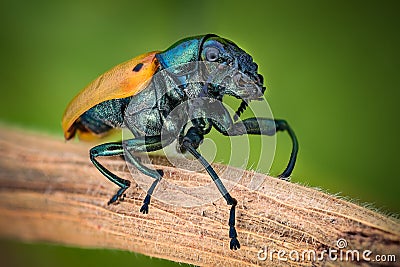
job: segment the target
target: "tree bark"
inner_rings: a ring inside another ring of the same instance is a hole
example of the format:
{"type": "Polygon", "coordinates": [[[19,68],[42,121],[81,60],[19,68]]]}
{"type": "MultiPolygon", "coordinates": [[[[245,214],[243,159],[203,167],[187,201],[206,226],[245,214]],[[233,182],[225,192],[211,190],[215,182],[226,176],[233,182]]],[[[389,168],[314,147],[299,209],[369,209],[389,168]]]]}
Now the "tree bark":
{"type": "MultiPolygon", "coordinates": [[[[88,154],[89,146],[83,143],[65,141],[53,137],[1,127],[0,132],[0,236],[27,241],[42,241],[84,247],[93,247],[128,250],[152,256],[196,265],[229,266],[273,265],[343,265],[365,264],[362,253],[368,249],[372,252],[366,257],[374,261],[377,254],[395,255],[397,261],[385,264],[400,264],[400,225],[398,220],[315,189],[284,181],[251,171],[245,171],[218,164],[212,164],[218,173],[224,172],[228,176],[241,175],[238,181],[222,179],[229,186],[231,195],[237,199],[236,223],[241,249],[236,251],[229,250],[228,224],[229,208],[223,198],[212,199],[214,195],[201,186],[212,181],[204,171],[195,172],[172,166],[164,157],[152,156],[153,167],[164,170],[164,179],[170,186],[160,184],[157,193],[165,199],[170,198],[171,202],[166,203],[155,198],[151,202],[148,215],[139,212],[145,193],[136,183],[123,160],[118,157],[101,159],[102,163],[115,173],[131,181],[132,185],[126,192],[126,197],[117,204],[107,205],[107,201],[116,191],[116,186],[104,178],[90,162],[88,154]],[[359,250],[360,262],[346,257],[346,251],[359,250]],[[326,252],[337,250],[337,260],[330,259],[326,252]],[[309,260],[310,251],[315,251],[317,259],[309,260]],[[211,202],[203,203],[208,193],[211,197],[211,202]],[[200,191],[188,190],[194,186],[200,191]],[[193,202],[202,204],[193,206],[193,202]]],[[[134,177],[145,178],[142,174],[135,172],[134,177]]]]}

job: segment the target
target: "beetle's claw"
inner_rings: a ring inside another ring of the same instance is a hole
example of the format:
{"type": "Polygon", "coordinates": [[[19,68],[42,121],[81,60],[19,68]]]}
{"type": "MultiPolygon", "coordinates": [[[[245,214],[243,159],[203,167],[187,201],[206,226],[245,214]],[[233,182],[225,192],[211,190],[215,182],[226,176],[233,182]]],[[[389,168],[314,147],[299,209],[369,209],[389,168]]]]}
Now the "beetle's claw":
{"type": "Polygon", "coordinates": [[[230,242],[230,248],[231,250],[235,250],[240,249],[240,244],[238,240],[236,239],[238,238],[232,238],[230,242]]]}
{"type": "Polygon", "coordinates": [[[117,200],[122,201],[123,201],[126,196],[126,194],[124,193],[127,188],[129,187],[130,183],[129,181],[126,181],[127,185],[119,189],[115,195],[109,200],[107,204],[109,205],[117,201],[117,200]]]}
{"type": "Polygon", "coordinates": [[[108,201],[107,205],[109,205],[117,201],[118,197],[119,197],[118,194],[116,194],[108,201]]]}
{"type": "Polygon", "coordinates": [[[289,177],[291,176],[280,175],[277,177],[281,180],[288,181],[289,182],[291,178],[289,177]]]}
{"type": "Polygon", "coordinates": [[[148,210],[149,208],[147,203],[144,203],[140,209],[140,213],[141,212],[144,214],[148,214],[148,210]]]}
{"type": "Polygon", "coordinates": [[[123,201],[126,196],[126,194],[125,193],[121,194],[119,190],[108,202],[107,205],[109,205],[116,202],[118,201],[116,200],[123,201]]]}

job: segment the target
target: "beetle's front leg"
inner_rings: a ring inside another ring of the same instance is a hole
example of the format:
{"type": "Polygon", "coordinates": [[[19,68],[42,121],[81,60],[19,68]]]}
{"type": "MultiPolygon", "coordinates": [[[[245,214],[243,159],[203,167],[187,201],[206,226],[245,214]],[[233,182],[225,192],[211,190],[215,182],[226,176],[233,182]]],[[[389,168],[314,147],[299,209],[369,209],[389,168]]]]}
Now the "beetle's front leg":
{"type": "Polygon", "coordinates": [[[214,124],[214,125],[218,131],[225,135],[231,136],[247,134],[264,135],[272,136],[279,131],[287,131],[292,141],[292,149],[289,161],[285,170],[278,176],[285,181],[290,176],[294,168],[296,161],[298,150],[298,142],[296,136],[294,132],[285,120],[274,119],[264,118],[249,118],[239,122],[231,125],[231,126],[228,130],[218,127],[218,124],[214,124]]]}
{"type": "Polygon", "coordinates": [[[211,177],[220,192],[227,202],[228,205],[231,205],[229,220],[228,226],[230,226],[229,235],[231,239],[230,244],[230,249],[236,250],[240,248],[240,244],[237,238],[237,233],[235,227],[235,209],[237,204],[237,200],[230,195],[220,179],[212,167],[207,161],[196,149],[199,146],[203,139],[203,135],[196,127],[191,127],[183,138],[182,142],[182,146],[194,156],[203,166],[211,177]]]}

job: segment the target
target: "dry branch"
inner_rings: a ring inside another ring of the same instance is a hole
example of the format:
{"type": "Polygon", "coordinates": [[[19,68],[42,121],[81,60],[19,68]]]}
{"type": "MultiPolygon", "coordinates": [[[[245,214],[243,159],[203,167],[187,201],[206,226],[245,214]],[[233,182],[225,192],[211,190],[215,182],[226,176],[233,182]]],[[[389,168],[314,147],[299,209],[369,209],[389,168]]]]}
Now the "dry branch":
{"type": "MultiPolygon", "coordinates": [[[[82,143],[65,142],[61,139],[4,128],[0,128],[0,222],[0,236],[28,241],[42,241],[86,247],[112,248],[133,251],[156,257],[200,265],[240,266],[261,265],[311,265],[311,261],[291,261],[286,253],[287,262],[277,260],[277,253],[272,254],[273,260],[260,261],[257,256],[260,249],[293,251],[314,250],[318,252],[331,248],[336,249],[336,241],[340,238],[346,238],[348,245],[345,249],[370,250],[375,254],[396,254],[398,265],[400,260],[400,225],[397,220],[316,190],[249,171],[244,172],[239,183],[234,185],[231,194],[238,200],[237,221],[238,236],[242,247],[237,251],[229,250],[228,225],[229,206],[221,199],[196,207],[187,208],[167,204],[157,200],[152,201],[149,214],[144,215],[139,212],[145,193],[133,183],[124,201],[116,205],[106,205],[108,200],[117,188],[104,178],[92,165],[88,157],[88,146],[82,143]],[[256,178],[265,180],[257,190],[248,189],[256,178]]],[[[204,173],[194,173],[169,166],[163,158],[154,158],[154,163],[166,173],[165,177],[180,182],[209,179],[204,173]]],[[[118,158],[101,160],[104,164],[124,177],[129,177],[124,161],[118,158]]],[[[185,201],[184,192],[174,192],[169,194],[179,201],[185,201]]],[[[215,164],[216,171],[226,170],[236,173],[237,169],[215,164]]],[[[318,261],[314,265],[332,264],[336,262],[318,261]]],[[[161,188],[168,195],[168,190],[161,188]]]]}

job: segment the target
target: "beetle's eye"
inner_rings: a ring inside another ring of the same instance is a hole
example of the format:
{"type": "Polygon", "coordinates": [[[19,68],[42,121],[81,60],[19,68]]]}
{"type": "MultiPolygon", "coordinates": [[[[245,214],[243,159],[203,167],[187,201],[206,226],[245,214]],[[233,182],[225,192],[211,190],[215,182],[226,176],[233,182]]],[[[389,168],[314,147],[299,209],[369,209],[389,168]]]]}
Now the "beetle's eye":
{"type": "Polygon", "coordinates": [[[211,62],[213,62],[217,60],[219,56],[219,51],[218,49],[213,47],[209,47],[206,51],[206,59],[211,62]]]}

